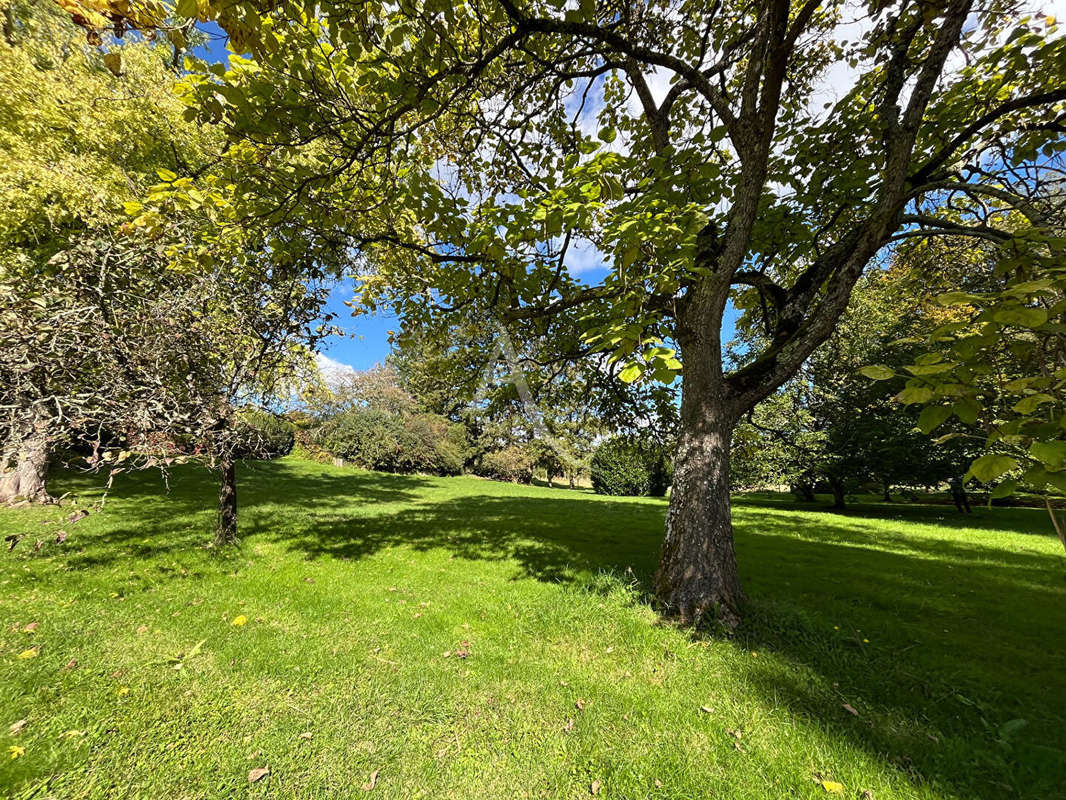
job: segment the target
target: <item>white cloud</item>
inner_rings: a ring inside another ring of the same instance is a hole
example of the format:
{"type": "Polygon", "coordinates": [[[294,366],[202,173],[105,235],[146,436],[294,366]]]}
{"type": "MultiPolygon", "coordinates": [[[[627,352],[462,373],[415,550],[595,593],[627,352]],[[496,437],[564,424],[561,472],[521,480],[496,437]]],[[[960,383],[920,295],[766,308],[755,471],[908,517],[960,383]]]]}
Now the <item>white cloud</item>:
{"type": "Polygon", "coordinates": [[[320,353],[316,353],[315,361],[321,377],[326,386],[332,389],[345,382],[355,376],[356,370],[351,366],[338,361],[320,353]]]}
{"type": "Polygon", "coordinates": [[[564,259],[564,263],[569,273],[574,276],[602,269],[607,269],[609,265],[608,257],[587,240],[573,240],[570,245],[564,259]]]}

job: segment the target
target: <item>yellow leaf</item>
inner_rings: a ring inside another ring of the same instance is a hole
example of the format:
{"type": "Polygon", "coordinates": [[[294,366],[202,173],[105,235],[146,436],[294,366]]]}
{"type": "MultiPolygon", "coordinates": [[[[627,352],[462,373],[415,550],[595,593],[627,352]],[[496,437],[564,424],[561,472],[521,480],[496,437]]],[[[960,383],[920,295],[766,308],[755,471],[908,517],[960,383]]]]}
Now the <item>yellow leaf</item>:
{"type": "Polygon", "coordinates": [[[129,687],[122,686],[117,691],[118,696],[124,696],[129,695],[130,691],[129,687]]]}
{"type": "Polygon", "coordinates": [[[247,623],[247,619],[245,615],[239,615],[231,621],[231,625],[236,626],[242,626],[247,623]]]}
{"type": "Polygon", "coordinates": [[[122,57],[119,51],[115,50],[104,54],[103,59],[105,65],[112,74],[116,76],[121,76],[122,72],[122,57]]]}
{"type": "Polygon", "coordinates": [[[822,780],[821,785],[827,793],[834,794],[843,794],[844,788],[843,784],[835,781],[822,780]]]}
{"type": "Polygon", "coordinates": [[[25,754],[25,747],[21,746],[17,746],[13,745],[8,748],[9,753],[11,759],[17,759],[25,754]]]}
{"type": "Polygon", "coordinates": [[[35,647],[25,650],[20,653],[18,657],[20,659],[27,659],[36,658],[39,654],[39,648],[35,646],[35,647]]]}

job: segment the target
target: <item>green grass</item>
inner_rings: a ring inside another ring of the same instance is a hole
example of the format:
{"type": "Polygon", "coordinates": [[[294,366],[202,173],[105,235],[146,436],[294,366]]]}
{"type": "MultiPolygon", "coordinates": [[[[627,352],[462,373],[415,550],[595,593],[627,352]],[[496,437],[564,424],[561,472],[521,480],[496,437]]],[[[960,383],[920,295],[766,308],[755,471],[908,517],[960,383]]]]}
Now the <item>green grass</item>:
{"type": "MultiPolygon", "coordinates": [[[[471,478],[400,477],[335,468],[291,459],[246,466],[241,473],[243,545],[222,556],[204,548],[213,520],[213,487],[206,472],[178,469],[166,495],[155,473],[120,478],[103,512],[64,527],[71,537],[61,546],[50,538],[71,507],[0,511],[0,534],[26,533],[13,552],[0,555],[0,795],[45,798],[349,797],[432,798],[590,797],[595,780],[602,798],[826,798],[820,778],[844,784],[844,797],[905,798],[1066,798],[1066,561],[1041,512],[1029,509],[980,509],[968,519],[943,506],[866,505],[842,514],[796,506],[774,496],[737,498],[737,550],[751,605],[747,623],[733,640],[696,634],[660,622],[644,595],[656,560],[666,505],[659,499],[607,499],[579,491],[505,485],[471,478]],[[266,764],[272,776],[249,786],[248,771],[266,764]],[[379,777],[372,792],[362,790],[374,770],[379,777]],[[8,725],[22,719],[25,729],[8,736],[8,725]],[[17,657],[38,646],[37,658],[17,657]]],[[[52,489],[90,496],[92,483],[83,477],[57,476],[52,489]]]]}

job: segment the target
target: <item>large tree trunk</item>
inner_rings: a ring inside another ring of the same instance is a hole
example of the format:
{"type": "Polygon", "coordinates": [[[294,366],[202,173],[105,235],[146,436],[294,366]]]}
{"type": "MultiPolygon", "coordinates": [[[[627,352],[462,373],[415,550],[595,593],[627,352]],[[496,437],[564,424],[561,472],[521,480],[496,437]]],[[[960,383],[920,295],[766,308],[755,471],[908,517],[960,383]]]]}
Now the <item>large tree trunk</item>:
{"type": "Polygon", "coordinates": [[[215,544],[219,546],[224,546],[237,542],[237,491],[235,462],[229,458],[221,459],[218,469],[220,482],[219,505],[216,525],[215,544]]]}
{"type": "Polygon", "coordinates": [[[5,470],[0,476],[0,503],[9,503],[21,500],[32,502],[47,502],[51,500],[46,490],[46,482],[50,455],[47,435],[35,432],[22,441],[10,456],[12,461],[1,465],[5,470]]]}
{"type": "Polygon", "coordinates": [[[838,509],[843,509],[846,507],[844,486],[842,481],[836,478],[830,478],[829,481],[831,487],[833,498],[833,508],[838,509]]]}
{"type": "Polygon", "coordinates": [[[681,424],[661,562],[655,581],[656,592],[666,611],[684,623],[697,623],[704,619],[715,618],[730,629],[738,625],[743,598],[734,548],[729,491],[730,444],[736,419],[720,375],[714,368],[720,358],[715,341],[715,353],[705,353],[698,342],[688,348],[685,377],[682,389],[681,424]]]}

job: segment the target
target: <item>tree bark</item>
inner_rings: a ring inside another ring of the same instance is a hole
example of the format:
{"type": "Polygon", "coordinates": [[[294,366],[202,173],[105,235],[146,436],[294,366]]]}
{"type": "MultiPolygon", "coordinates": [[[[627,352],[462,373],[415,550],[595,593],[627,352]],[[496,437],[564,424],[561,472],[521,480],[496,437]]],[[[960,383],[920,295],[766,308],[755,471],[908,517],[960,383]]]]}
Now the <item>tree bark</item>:
{"type": "Polygon", "coordinates": [[[833,508],[838,509],[844,509],[846,506],[845,494],[843,482],[836,478],[830,478],[829,481],[831,487],[833,499],[833,508]]]}
{"type": "Polygon", "coordinates": [[[680,432],[675,460],[675,468],[660,566],[655,581],[656,594],[668,613],[686,624],[695,624],[713,618],[732,630],[739,622],[744,597],[738,574],[734,547],[729,491],[729,468],[732,431],[737,419],[720,372],[720,355],[716,337],[682,343],[687,359],[682,395],[680,432]]]}
{"type": "Polygon", "coordinates": [[[237,491],[235,462],[229,458],[221,459],[218,470],[220,482],[219,505],[216,524],[215,541],[216,546],[223,546],[235,543],[237,539],[237,491]]]}
{"type": "MultiPolygon", "coordinates": [[[[50,458],[48,438],[45,434],[34,432],[21,442],[12,455],[12,468],[0,475],[0,503],[10,503],[22,500],[32,502],[48,502],[52,499],[47,495],[46,482],[50,458]]],[[[3,464],[5,469],[9,464],[3,464]]]]}

